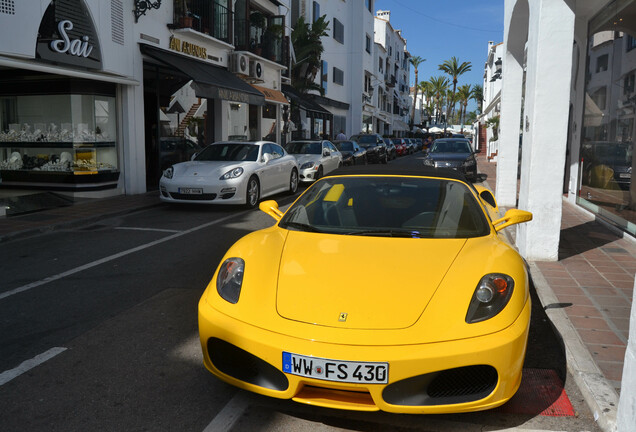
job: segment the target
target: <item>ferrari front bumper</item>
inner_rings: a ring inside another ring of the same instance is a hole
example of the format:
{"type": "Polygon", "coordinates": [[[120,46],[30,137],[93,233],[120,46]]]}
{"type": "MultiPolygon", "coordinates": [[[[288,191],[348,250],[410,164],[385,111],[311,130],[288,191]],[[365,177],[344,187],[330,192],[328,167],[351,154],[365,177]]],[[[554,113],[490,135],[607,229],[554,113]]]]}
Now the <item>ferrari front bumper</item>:
{"type": "Polygon", "coordinates": [[[303,403],[331,408],[368,411],[384,411],[398,413],[442,413],[475,411],[493,408],[504,403],[514,395],[520,384],[528,334],[530,314],[530,300],[526,303],[521,313],[512,325],[498,332],[474,338],[435,343],[392,346],[356,346],[325,343],[292,337],[253,326],[216,311],[203,298],[199,305],[199,330],[205,366],[215,375],[224,381],[241,388],[271,397],[290,399],[303,403]],[[365,362],[388,362],[388,384],[344,383],[310,378],[282,372],[283,351],[320,358],[365,362]]]}

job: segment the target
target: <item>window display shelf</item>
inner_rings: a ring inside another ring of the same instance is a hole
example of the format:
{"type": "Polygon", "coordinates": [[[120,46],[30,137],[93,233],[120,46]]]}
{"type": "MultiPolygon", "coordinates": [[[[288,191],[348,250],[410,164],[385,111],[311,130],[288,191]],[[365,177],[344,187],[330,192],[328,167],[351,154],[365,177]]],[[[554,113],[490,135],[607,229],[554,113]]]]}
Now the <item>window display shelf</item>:
{"type": "Polygon", "coordinates": [[[63,141],[53,142],[47,141],[25,142],[19,142],[15,141],[5,142],[0,142],[0,148],[58,148],[89,148],[93,147],[97,148],[106,147],[116,147],[116,141],[97,141],[81,142],[63,141]]]}

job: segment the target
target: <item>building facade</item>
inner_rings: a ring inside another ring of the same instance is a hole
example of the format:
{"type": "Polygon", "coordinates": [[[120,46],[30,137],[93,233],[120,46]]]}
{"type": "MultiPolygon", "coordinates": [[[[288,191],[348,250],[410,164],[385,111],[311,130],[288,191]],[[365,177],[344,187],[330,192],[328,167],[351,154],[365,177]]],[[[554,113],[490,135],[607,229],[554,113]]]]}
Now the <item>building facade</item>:
{"type": "Polygon", "coordinates": [[[189,159],[196,150],[214,141],[230,139],[269,139],[280,142],[284,139],[285,118],[289,101],[281,94],[282,78],[287,74],[289,61],[288,29],[284,20],[288,7],[279,1],[261,0],[187,0],[171,1],[148,8],[149,3],[130,0],[39,0],[30,2],[5,0],[0,9],[0,65],[0,172],[3,190],[19,195],[34,190],[53,191],[73,196],[97,197],[120,194],[137,194],[156,188],[163,169],[170,164],[189,159]]]}
{"type": "Polygon", "coordinates": [[[503,43],[494,44],[493,42],[488,42],[488,48],[487,59],[484,66],[482,112],[477,121],[476,128],[478,131],[474,138],[475,149],[486,152],[489,159],[496,161],[497,159],[499,142],[498,137],[497,124],[488,123],[494,119],[500,118],[501,108],[502,68],[503,43]]]}

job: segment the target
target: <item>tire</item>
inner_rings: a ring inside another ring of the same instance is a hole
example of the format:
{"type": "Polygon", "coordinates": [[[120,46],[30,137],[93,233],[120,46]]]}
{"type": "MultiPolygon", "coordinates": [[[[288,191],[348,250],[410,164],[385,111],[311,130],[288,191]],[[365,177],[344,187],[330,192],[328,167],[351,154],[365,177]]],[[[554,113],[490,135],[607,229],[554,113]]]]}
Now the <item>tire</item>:
{"type": "Polygon", "coordinates": [[[299,181],[299,177],[296,168],[293,168],[290,175],[289,188],[289,194],[294,194],[297,192],[299,181]]]}
{"type": "Polygon", "coordinates": [[[253,176],[248,180],[246,194],[246,206],[251,209],[251,208],[255,208],[258,204],[260,200],[260,186],[257,177],[253,176]]]}
{"type": "Polygon", "coordinates": [[[321,166],[318,167],[317,173],[315,177],[315,180],[322,178],[323,174],[323,167],[321,166]]]}
{"type": "Polygon", "coordinates": [[[388,162],[388,154],[385,153],[384,158],[382,160],[382,164],[387,164],[388,162]]]}

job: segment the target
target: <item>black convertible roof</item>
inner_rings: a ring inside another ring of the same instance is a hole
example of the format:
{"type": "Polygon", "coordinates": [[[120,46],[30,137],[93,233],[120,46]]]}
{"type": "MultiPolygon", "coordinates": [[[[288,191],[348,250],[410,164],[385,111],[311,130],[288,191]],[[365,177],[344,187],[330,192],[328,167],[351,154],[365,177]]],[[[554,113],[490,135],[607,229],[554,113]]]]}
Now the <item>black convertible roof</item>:
{"type": "Polygon", "coordinates": [[[385,165],[380,164],[376,165],[359,165],[339,168],[326,175],[324,177],[355,175],[373,175],[396,176],[420,176],[433,177],[457,180],[469,183],[464,175],[452,169],[427,167],[423,165],[419,166],[396,164],[387,164],[385,165]]]}

